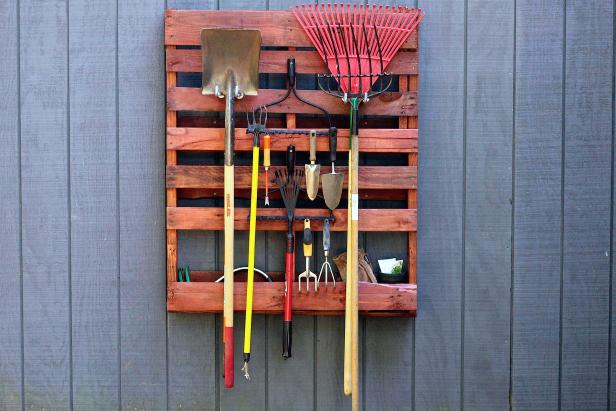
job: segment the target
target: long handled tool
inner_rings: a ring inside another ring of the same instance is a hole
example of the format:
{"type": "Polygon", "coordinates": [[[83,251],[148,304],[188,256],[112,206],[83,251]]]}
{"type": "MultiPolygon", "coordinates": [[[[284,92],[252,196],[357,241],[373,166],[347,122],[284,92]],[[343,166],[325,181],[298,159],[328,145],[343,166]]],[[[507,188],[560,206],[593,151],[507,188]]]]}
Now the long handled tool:
{"type": "Polygon", "coordinates": [[[249,231],[248,254],[247,289],[246,298],[246,310],[243,357],[244,361],[243,370],[246,379],[250,379],[248,368],[248,362],[250,361],[251,335],[253,299],[255,261],[256,220],[257,208],[258,177],[259,161],[259,132],[253,133],[253,162],[251,180],[251,195],[250,212],[249,231]]]}
{"type": "Polygon", "coordinates": [[[278,170],[275,172],[276,184],[279,186],[281,195],[287,212],[288,229],[287,234],[287,243],[285,263],[285,291],[283,325],[283,357],[287,358],[291,357],[292,339],[292,300],[293,282],[295,275],[295,242],[293,226],[295,208],[303,176],[303,169],[295,169],[295,147],[291,145],[287,149],[287,169],[284,171],[278,170]]]}
{"type": "Polygon", "coordinates": [[[419,9],[370,5],[322,4],[318,6],[297,6],[291,9],[301,25],[322,58],[328,66],[331,74],[318,76],[319,87],[325,92],[350,103],[349,195],[348,202],[349,214],[347,233],[347,281],[346,320],[351,325],[345,327],[345,394],[352,394],[352,409],[358,409],[358,337],[357,329],[358,289],[357,278],[358,256],[358,116],[359,104],[387,90],[392,82],[392,76],[385,72],[385,68],[409,36],[416,28],[424,15],[419,9]],[[338,84],[332,89],[332,78],[338,84]]]}
{"type": "Polygon", "coordinates": [[[241,99],[245,95],[256,95],[258,91],[258,64],[260,55],[261,33],[257,30],[223,29],[203,29],[201,33],[201,43],[203,55],[202,94],[207,95],[213,94],[220,98],[226,98],[225,110],[224,195],[224,328],[223,336],[224,350],[224,376],[226,389],[234,386],[233,301],[234,199],[234,164],[233,160],[234,142],[234,99],[241,99]]]}

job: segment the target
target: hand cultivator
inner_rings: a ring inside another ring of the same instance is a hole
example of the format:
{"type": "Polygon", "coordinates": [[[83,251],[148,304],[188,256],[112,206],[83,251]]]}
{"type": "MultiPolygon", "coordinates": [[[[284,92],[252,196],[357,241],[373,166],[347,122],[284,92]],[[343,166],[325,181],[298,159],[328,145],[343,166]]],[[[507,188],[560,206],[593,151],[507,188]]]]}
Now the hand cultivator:
{"type": "Polygon", "coordinates": [[[349,171],[347,247],[347,287],[345,337],[345,366],[344,391],[346,395],[353,395],[352,403],[353,409],[358,409],[359,386],[358,381],[358,288],[357,279],[358,257],[358,120],[359,104],[386,91],[392,83],[392,76],[385,69],[404,42],[415,29],[423,17],[421,10],[402,7],[326,4],[318,5],[296,6],[292,11],[329,69],[331,74],[318,75],[318,83],[321,90],[350,104],[350,132],[349,171]]]}

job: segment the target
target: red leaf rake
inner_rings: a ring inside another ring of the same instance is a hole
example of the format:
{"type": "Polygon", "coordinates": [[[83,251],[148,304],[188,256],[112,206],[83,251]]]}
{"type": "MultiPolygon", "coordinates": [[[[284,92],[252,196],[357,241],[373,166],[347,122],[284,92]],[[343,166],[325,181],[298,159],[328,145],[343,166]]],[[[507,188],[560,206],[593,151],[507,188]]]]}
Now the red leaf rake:
{"type": "Polygon", "coordinates": [[[347,247],[347,277],[345,323],[344,388],[345,395],[352,395],[352,409],[357,411],[359,403],[358,298],[358,282],[357,278],[358,260],[358,118],[359,104],[386,91],[393,82],[393,76],[385,71],[388,65],[409,36],[418,26],[425,14],[419,9],[377,5],[323,4],[295,6],[291,9],[317,51],[329,68],[330,74],[317,75],[320,90],[350,103],[350,130],[347,247]]]}

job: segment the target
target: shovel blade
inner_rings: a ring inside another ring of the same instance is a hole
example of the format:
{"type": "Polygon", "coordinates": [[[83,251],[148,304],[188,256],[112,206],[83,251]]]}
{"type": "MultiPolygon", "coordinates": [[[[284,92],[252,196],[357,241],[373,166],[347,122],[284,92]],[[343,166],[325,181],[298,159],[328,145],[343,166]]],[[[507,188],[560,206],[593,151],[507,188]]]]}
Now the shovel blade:
{"type": "Polygon", "coordinates": [[[316,164],[306,164],[305,166],[306,184],[307,194],[310,200],[315,200],[318,194],[320,171],[320,165],[316,164]]]}
{"type": "Polygon", "coordinates": [[[328,174],[324,174],[322,178],[322,189],[325,202],[327,206],[331,211],[337,208],[340,202],[343,186],[343,174],[337,173],[334,174],[330,173],[328,174]]]}
{"type": "Polygon", "coordinates": [[[202,94],[207,95],[216,94],[216,89],[222,93],[226,92],[227,77],[231,76],[240,93],[246,95],[257,95],[258,89],[258,71],[261,42],[261,34],[259,30],[243,29],[202,29],[201,34],[201,42],[203,53],[202,94]]]}

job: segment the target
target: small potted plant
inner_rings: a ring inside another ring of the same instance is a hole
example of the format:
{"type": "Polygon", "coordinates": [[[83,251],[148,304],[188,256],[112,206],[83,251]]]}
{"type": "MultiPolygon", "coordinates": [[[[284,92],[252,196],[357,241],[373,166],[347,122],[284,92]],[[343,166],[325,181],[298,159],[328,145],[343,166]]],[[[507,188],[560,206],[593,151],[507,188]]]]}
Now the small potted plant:
{"type": "Polygon", "coordinates": [[[377,276],[380,283],[402,283],[406,282],[406,272],[404,269],[404,264],[403,260],[399,260],[392,258],[393,259],[378,260],[380,272],[377,276]]]}

